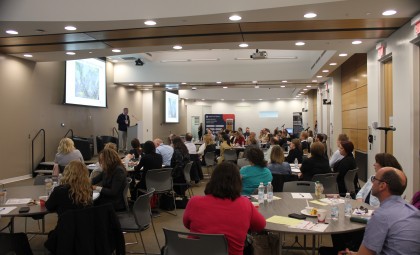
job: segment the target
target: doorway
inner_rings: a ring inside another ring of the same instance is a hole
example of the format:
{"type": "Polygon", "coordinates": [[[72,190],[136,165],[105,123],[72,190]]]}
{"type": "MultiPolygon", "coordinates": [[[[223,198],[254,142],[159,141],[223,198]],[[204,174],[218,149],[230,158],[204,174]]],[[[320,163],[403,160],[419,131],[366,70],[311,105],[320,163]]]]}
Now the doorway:
{"type": "Polygon", "coordinates": [[[198,116],[191,116],[191,133],[194,139],[194,141],[198,141],[199,140],[198,137],[198,128],[200,124],[200,117],[198,116]]]}
{"type": "MultiPolygon", "coordinates": [[[[392,63],[392,59],[390,59],[383,63],[384,93],[384,99],[383,103],[384,109],[384,124],[386,127],[393,126],[393,88],[392,63]]],[[[385,150],[388,153],[393,154],[393,132],[388,132],[387,137],[385,138],[387,142],[385,150]]]]}

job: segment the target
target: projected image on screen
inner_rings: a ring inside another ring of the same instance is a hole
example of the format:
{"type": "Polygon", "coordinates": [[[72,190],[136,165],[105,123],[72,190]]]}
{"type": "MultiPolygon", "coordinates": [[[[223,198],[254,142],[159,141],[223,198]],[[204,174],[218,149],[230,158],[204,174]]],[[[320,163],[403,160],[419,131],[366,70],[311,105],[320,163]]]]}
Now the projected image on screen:
{"type": "Polygon", "coordinates": [[[76,97],[94,99],[99,100],[99,73],[100,71],[98,67],[93,65],[87,65],[84,63],[76,62],[76,66],[75,89],[75,93],[76,97]]]}
{"type": "Polygon", "coordinates": [[[65,96],[65,104],[69,104],[100,107],[106,107],[106,62],[100,59],[90,58],[92,59],[85,59],[66,61],[66,73],[65,96]]]}
{"type": "Polygon", "coordinates": [[[165,92],[165,122],[168,123],[178,123],[179,121],[179,97],[177,94],[169,92],[165,92]]]}

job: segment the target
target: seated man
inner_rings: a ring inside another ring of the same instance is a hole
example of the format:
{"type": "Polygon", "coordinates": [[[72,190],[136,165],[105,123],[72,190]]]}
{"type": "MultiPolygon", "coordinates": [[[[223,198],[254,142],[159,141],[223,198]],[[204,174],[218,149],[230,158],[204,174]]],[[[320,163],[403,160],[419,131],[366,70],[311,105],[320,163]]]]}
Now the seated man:
{"type": "Polygon", "coordinates": [[[189,152],[189,154],[197,154],[197,150],[196,146],[192,141],[193,136],[192,135],[191,133],[186,133],[185,137],[185,141],[184,143],[186,146],[189,152]]]}
{"type": "Polygon", "coordinates": [[[409,254],[411,255],[420,254],[420,211],[401,198],[407,184],[407,178],[403,172],[394,168],[388,167],[380,169],[372,179],[372,194],[378,198],[380,202],[380,207],[375,212],[367,224],[363,240],[358,252],[352,252],[348,250],[338,253],[343,254],[371,255],[380,254],[409,254]]]}
{"type": "Polygon", "coordinates": [[[156,138],[153,142],[154,142],[156,149],[156,153],[162,155],[162,157],[163,165],[167,167],[171,165],[171,160],[174,150],[172,146],[167,145],[163,144],[163,142],[160,138],[156,138]]]}

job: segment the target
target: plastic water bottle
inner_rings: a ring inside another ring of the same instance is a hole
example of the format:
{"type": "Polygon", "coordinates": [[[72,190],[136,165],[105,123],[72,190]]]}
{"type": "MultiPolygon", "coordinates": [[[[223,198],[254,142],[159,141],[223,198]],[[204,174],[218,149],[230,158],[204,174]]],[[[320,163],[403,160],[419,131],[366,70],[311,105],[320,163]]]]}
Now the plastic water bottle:
{"type": "Polygon", "coordinates": [[[263,183],[261,182],[258,188],[258,202],[259,204],[263,204],[264,202],[264,191],[265,189],[263,183]]]}
{"type": "Polygon", "coordinates": [[[272,202],[273,198],[273,187],[271,183],[272,182],[268,182],[267,187],[267,199],[268,203],[272,202]]]}
{"type": "Polygon", "coordinates": [[[52,185],[51,193],[52,193],[54,189],[58,186],[58,184],[55,180],[52,185]]]}
{"type": "Polygon", "coordinates": [[[61,180],[63,176],[61,173],[58,175],[58,185],[61,185],[61,180]]]}
{"type": "Polygon", "coordinates": [[[298,160],[299,159],[295,158],[294,162],[294,166],[297,170],[298,166],[298,160]]]}
{"type": "Polygon", "coordinates": [[[335,197],[332,199],[331,214],[331,219],[334,220],[338,220],[339,216],[339,209],[338,204],[337,197],[335,197]]]}
{"type": "Polygon", "coordinates": [[[350,193],[346,193],[345,200],[345,216],[347,217],[351,217],[352,211],[351,198],[350,193]]]}

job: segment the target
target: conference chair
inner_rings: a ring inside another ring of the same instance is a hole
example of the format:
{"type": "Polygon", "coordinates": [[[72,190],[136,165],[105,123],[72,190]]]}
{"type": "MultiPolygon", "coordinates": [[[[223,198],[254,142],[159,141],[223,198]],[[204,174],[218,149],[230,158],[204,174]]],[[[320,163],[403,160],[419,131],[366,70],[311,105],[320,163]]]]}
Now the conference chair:
{"type": "Polygon", "coordinates": [[[0,254],[26,255],[32,255],[33,253],[30,246],[28,239],[25,233],[0,233],[0,254]]]}
{"type": "MultiPolygon", "coordinates": [[[[35,235],[40,234],[44,234],[45,232],[45,215],[36,215],[38,216],[33,216],[31,217],[32,219],[37,221],[39,233],[34,233],[35,235]],[[42,227],[41,229],[40,222],[41,219],[42,227]]],[[[34,180],[34,185],[45,185],[45,179],[49,178],[53,178],[52,177],[51,175],[37,175],[34,180]]],[[[27,231],[27,221],[28,217],[25,217],[25,234],[27,231]]]]}
{"type": "Polygon", "coordinates": [[[244,166],[250,165],[249,161],[245,158],[240,158],[237,160],[237,164],[239,168],[242,168],[244,166]]]}
{"type": "Polygon", "coordinates": [[[204,157],[206,165],[207,170],[207,174],[210,178],[210,172],[209,168],[211,168],[213,172],[214,168],[215,163],[216,165],[215,158],[215,152],[213,151],[211,152],[209,152],[205,153],[204,157]]]}
{"type": "Polygon", "coordinates": [[[124,197],[124,201],[127,213],[130,209],[128,199],[128,194],[131,181],[132,183],[132,178],[128,177],[126,179],[126,184],[124,188],[123,195],[124,197]]]}
{"type": "Polygon", "coordinates": [[[165,236],[166,243],[163,249],[163,255],[196,255],[198,254],[203,255],[228,255],[228,246],[226,238],[223,234],[202,234],[176,231],[163,228],[165,236]]]}
{"type": "MultiPolygon", "coordinates": [[[[138,197],[134,204],[131,212],[126,212],[122,214],[117,214],[118,218],[121,225],[121,231],[129,233],[133,233],[136,239],[136,243],[126,243],[126,245],[131,244],[139,244],[137,234],[139,235],[143,248],[145,254],[147,254],[146,248],[144,242],[142,235],[142,231],[148,230],[151,224],[154,232],[154,235],[160,250],[160,244],[157,236],[152,217],[151,210],[150,202],[152,197],[155,190],[151,188],[147,193],[138,197]]],[[[140,253],[138,252],[133,252],[127,251],[127,253],[140,253]]]]}
{"type": "Polygon", "coordinates": [[[359,169],[357,167],[356,169],[350,170],[347,172],[344,178],[344,181],[347,192],[354,195],[356,191],[356,185],[358,182],[357,178],[356,180],[357,173],[359,169]]]}
{"type": "MultiPolygon", "coordinates": [[[[339,192],[338,188],[337,179],[338,173],[328,173],[326,174],[317,174],[313,176],[312,181],[313,182],[319,181],[323,186],[324,188],[324,193],[327,194],[338,194],[339,192]]],[[[315,191],[310,191],[313,192],[315,191]]]]}
{"type": "Polygon", "coordinates": [[[289,174],[272,174],[273,177],[272,182],[273,188],[273,192],[283,192],[284,183],[289,182],[296,181],[298,180],[298,176],[297,175],[289,174]]]}
{"type": "Polygon", "coordinates": [[[226,149],[224,152],[224,161],[232,161],[236,162],[237,158],[237,155],[236,150],[232,149],[226,149]]]}
{"type": "Polygon", "coordinates": [[[190,161],[192,162],[187,163],[184,168],[183,172],[186,183],[173,183],[173,186],[186,187],[188,191],[190,197],[194,196],[193,195],[193,193],[191,185],[191,180],[190,173],[192,166],[194,162],[190,161]]]}
{"type": "Polygon", "coordinates": [[[315,189],[315,184],[314,182],[304,181],[291,181],[293,182],[288,182],[284,183],[283,188],[283,192],[293,192],[310,193],[314,193],[315,189]]]}

